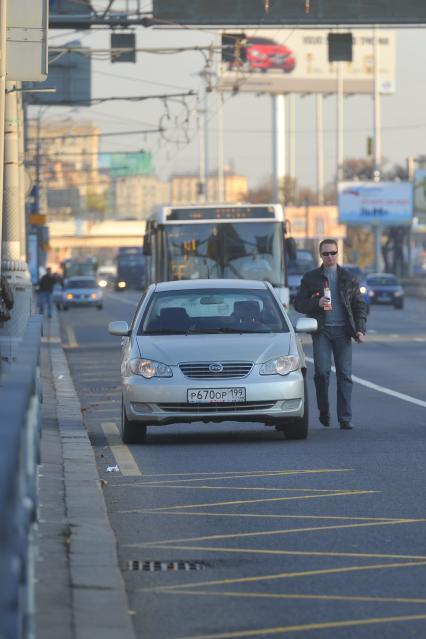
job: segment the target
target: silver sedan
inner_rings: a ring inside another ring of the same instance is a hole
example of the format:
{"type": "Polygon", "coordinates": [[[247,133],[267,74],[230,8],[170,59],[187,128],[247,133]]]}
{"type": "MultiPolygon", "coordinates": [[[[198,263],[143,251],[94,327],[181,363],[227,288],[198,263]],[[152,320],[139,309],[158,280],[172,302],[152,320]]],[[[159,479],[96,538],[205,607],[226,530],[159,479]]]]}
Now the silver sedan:
{"type": "Polygon", "coordinates": [[[256,421],[280,430],[288,439],[305,439],[308,432],[308,406],[305,361],[301,343],[294,332],[314,332],[317,327],[316,319],[298,318],[295,330],[270,283],[257,281],[210,279],[166,282],[151,285],[139,304],[130,329],[126,322],[118,321],[109,323],[109,334],[123,337],[121,370],[123,387],[121,433],[124,443],[142,442],[146,436],[147,426],[158,427],[162,425],[189,422],[256,421]]]}

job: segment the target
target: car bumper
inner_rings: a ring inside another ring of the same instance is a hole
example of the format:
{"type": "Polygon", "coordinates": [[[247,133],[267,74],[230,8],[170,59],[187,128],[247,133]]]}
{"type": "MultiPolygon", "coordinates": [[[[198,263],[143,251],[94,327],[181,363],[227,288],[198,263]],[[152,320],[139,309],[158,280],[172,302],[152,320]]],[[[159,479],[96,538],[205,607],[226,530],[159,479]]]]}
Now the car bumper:
{"type": "Polygon", "coordinates": [[[68,307],[75,306],[83,306],[87,307],[94,306],[98,306],[103,304],[103,300],[101,299],[97,299],[95,300],[66,300],[62,302],[63,305],[68,307]]]}
{"type": "Polygon", "coordinates": [[[191,422],[254,421],[274,424],[281,419],[302,417],[304,413],[304,388],[303,375],[299,370],[286,376],[261,376],[252,372],[247,379],[227,379],[217,380],[213,383],[209,380],[197,380],[170,378],[146,380],[136,375],[123,379],[123,399],[127,417],[131,421],[139,421],[153,426],[174,423],[191,422]],[[220,389],[243,386],[246,390],[246,401],[233,403],[187,403],[187,393],[188,389],[220,389]]]}

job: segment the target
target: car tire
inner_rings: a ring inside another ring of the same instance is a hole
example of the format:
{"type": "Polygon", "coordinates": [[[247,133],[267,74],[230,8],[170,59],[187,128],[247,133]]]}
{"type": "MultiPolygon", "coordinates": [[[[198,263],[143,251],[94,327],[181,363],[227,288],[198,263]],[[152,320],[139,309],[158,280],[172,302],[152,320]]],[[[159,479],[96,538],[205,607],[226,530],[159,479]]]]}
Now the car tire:
{"type": "Polygon", "coordinates": [[[132,422],[128,420],[125,410],[124,405],[123,399],[122,398],[121,421],[121,438],[124,444],[129,444],[142,443],[146,441],[146,436],[147,426],[137,422],[132,422]]]}
{"type": "Polygon", "coordinates": [[[61,305],[58,303],[55,304],[57,310],[60,311],[61,309],[61,305]]]}
{"type": "Polygon", "coordinates": [[[98,305],[97,308],[99,311],[103,310],[103,305],[98,305]]]}
{"type": "Polygon", "coordinates": [[[65,305],[63,305],[62,310],[64,311],[68,311],[69,309],[69,307],[65,305]]]}
{"type": "Polygon", "coordinates": [[[404,304],[401,300],[401,302],[395,303],[394,306],[395,310],[402,310],[404,306],[404,304]]]}
{"type": "Polygon", "coordinates": [[[295,418],[284,425],[283,431],[285,439],[292,440],[302,440],[307,438],[309,426],[309,409],[308,392],[306,374],[304,376],[304,413],[303,417],[295,418]]]}

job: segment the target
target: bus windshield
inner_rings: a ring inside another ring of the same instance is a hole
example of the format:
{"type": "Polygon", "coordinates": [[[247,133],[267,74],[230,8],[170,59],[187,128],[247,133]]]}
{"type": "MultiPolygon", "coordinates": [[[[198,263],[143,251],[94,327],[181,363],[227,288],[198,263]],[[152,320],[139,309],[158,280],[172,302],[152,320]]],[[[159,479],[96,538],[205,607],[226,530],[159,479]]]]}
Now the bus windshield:
{"type": "Polygon", "coordinates": [[[216,222],[199,224],[168,224],[164,226],[167,264],[167,279],[172,280],[205,278],[248,279],[268,281],[275,286],[284,286],[283,223],[272,221],[249,222],[224,223],[216,222]]]}

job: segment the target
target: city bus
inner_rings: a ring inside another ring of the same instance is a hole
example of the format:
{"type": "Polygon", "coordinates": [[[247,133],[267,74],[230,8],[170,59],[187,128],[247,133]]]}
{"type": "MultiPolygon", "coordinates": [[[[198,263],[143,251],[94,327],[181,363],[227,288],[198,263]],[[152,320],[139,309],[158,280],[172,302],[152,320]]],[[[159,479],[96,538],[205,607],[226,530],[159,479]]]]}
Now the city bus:
{"type": "Polygon", "coordinates": [[[207,204],[188,206],[165,206],[157,208],[147,221],[143,247],[145,258],[145,285],[162,281],[205,278],[246,279],[269,281],[274,287],[282,303],[288,308],[289,296],[286,266],[290,253],[295,250],[295,240],[286,237],[286,225],[282,206],[277,204],[207,204]]]}

